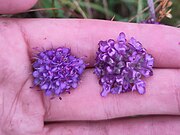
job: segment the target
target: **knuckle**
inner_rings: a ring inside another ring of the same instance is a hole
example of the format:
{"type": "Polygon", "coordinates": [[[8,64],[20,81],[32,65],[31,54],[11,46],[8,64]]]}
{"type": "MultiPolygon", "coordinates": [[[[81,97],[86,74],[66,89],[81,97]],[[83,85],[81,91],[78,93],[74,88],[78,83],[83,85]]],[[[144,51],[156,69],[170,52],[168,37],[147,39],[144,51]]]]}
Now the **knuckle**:
{"type": "Polygon", "coordinates": [[[103,109],[104,119],[108,119],[112,118],[112,109],[108,106],[105,104],[104,106],[103,104],[103,109]]]}
{"type": "Polygon", "coordinates": [[[42,97],[43,102],[44,106],[44,114],[45,120],[51,119],[52,116],[51,111],[52,110],[51,107],[51,100],[50,102],[51,98],[50,100],[46,100],[46,97],[42,97]]]}
{"type": "Polygon", "coordinates": [[[179,115],[180,113],[180,88],[176,88],[175,91],[175,95],[177,104],[177,108],[179,115]]]}
{"type": "Polygon", "coordinates": [[[89,124],[88,127],[89,130],[87,131],[89,131],[88,134],[89,135],[93,134],[100,135],[109,135],[109,124],[107,120],[104,124],[103,122],[91,123],[89,124]]]}
{"type": "Polygon", "coordinates": [[[179,76],[180,74],[180,70],[178,70],[180,69],[176,70],[175,75],[175,77],[172,83],[173,87],[172,85],[172,88],[174,91],[176,102],[177,106],[178,114],[180,114],[180,80],[179,76]]]}
{"type": "Polygon", "coordinates": [[[104,103],[103,106],[104,115],[105,119],[111,119],[116,117],[120,115],[121,114],[120,107],[121,106],[120,101],[117,97],[118,96],[113,96],[108,100],[110,101],[106,100],[108,101],[104,103]]]}
{"type": "Polygon", "coordinates": [[[61,135],[74,135],[75,134],[71,128],[72,127],[65,127],[61,128],[55,127],[55,124],[53,128],[53,126],[48,126],[44,127],[43,133],[40,135],[52,135],[56,134],[61,135]]]}

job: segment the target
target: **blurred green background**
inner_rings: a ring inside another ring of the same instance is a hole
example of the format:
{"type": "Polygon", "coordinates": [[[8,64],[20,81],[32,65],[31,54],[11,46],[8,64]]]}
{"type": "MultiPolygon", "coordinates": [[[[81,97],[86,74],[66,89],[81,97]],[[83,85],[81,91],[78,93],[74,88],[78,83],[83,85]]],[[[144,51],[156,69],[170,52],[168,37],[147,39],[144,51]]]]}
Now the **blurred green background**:
{"type": "MultiPolygon", "coordinates": [[[[141,22],[148,19],[150,17],[149,12],[148,5],[146,0],[39,0],[39,1],[34,8],[23,14],[17,15],[16,16],[24,17],[51,18],[90,18],[101,19],[112,20],[130,22],[141,22]]],[[[155,9],[157,18],[157,21],[163,24],[171,25],[174,26],[179,27],[180,23],[180,0],[154,0],[155,9]]]]}

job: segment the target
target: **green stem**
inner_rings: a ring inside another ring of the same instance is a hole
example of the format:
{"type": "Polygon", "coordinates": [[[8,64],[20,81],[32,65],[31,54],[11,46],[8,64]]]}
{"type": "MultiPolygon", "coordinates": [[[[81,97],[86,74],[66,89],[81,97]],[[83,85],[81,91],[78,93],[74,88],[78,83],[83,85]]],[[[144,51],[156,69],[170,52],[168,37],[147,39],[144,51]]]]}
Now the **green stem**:
{"type": "MultiPolygon", "coordinates": [[[[143,9],[143,0],[138,0],[137,14],[141,14],[140,13],[143,9]]],[[[142,21],[143,19],[143,14],[142,14],[138,16],[137,15],[136,21],[137,23],[142,21]]]]}

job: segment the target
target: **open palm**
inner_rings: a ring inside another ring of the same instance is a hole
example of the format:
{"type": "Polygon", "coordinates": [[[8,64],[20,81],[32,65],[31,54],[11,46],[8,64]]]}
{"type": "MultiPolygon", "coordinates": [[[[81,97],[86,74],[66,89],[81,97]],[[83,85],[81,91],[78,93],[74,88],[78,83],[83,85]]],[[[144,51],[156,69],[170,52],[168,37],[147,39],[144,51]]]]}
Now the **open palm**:
{"type": "Polygon", "coordinates": [[[40,19],[1,19],[0,22],[0,110],[0,135],[45,135],[68,134],[72,135],[87,134],[95,134],[99,135],[106,134],[112,135],[119,134],[144,134],[151,130],[155,134],[178,134],[180,130],[179,128],[180,120],[179,113],[180,115],[180,49],[179,40],[180,30],[175,28],[158,25],[132,24],[108,21],[88,20],[72,20],[40,19]],[[105,40],[109,38],[115,38],[121,30],[129,36],[133,36],[140,41],[143,45],[155,58],[155,63],[154,76],[146,80],[147,84],[147,93],[144,95],[140,95],[135,92],[117,95],[109,95],[103,99],[100,95],[101,87],[98,83],[98,80],[93,73],[93,65],[95,61],[98,40],[105,40]],[[71,94],[66,94],[62,95],[62,101],[57,98],[51,99],[38,90],[38,88],[31,88],[33,79],[31,74],[32,70],[31,61],[35,47],[48,49],[59,47],[64,46],[71,48],[73,54],[79,57],[83,57],[88,64],[89,62],[89,68],[85,70],[80,83],[77,89],[72,90],[71,94]],[[143,117],[126,117],[129,116],[136,116],[138,115],[147,115],[143,117]]]}

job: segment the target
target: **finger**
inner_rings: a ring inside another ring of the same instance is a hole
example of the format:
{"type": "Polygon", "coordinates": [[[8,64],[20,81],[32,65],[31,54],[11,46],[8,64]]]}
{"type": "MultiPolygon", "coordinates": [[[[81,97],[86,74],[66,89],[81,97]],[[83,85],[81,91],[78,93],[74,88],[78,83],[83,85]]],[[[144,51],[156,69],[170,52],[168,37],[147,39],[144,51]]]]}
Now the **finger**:
{"type": "Polygon", "coordinates": [[[67,94],[62,95],[62,101],[57,98],[50,100],[49,97],[45,97],[44,101],[46,110],[45,121],[50,121],[73,120],[98,120],[129,116],[139,115],[160,114],[180,114],[180,77],[179,79],[180,74],[180,70],[172,69],[173,70],[165,69],[154,69],[154,76],[146,80],[147,86],[147,90],[145,94],[141,95],[136,92],[132,92],[116,95],[109,94],[107,97],[101,97],[100,92],[103,88],[98,84],[98,80],[94,74],[92,70],[87,70],[82,77],[82,81],[77,89],[73,90],[71,94],[67,94]]]}
{"type": "Polygon", "coordinates": [[[75,122],[67,123],[45,125],[44,134],[42,135],[56,135],[61,133],[62,135],[66,134],[71,135],[99,135],[132,135],[130,134],[137,135],[178,135],[180,131],[179,124],[180,126],[180,117],[174,116],[175,117],[164,116],[156,117],[152,117],[148,116],[150,117],[138,118],[129,118],[113,120],[110,120],[98,122],[75,122]]]}
{"type": "Polygon", "coordinates": [[[155,58],[155,67],[171,67],[175,68],[180,67],[180,38],[179,40],[180,33],[179,29],[162,25],[157,25],[137,24],[127,23],[108,21],[90,20],[64,19],[30,19],[28,20],[18,20],[19,23],[22,29],[29,46],[30,50],[34,47],[43,47],[47,49],[52,47],[66,46],[72,48],[72,52],[76,55],[80,57],[87,56],[86,62],[93,66],[95,62],[96,52],[98,47],[97,43],[101,40],[106,40],[110,38],[116,39],[120,32],[125,32],[128,39],[133,36],[142,43],[149,53],[151,53],[155,58]]]}
{"type": "Polygon", "coordinates": [[[33,6],[34,6],[37,1],[38,0],[25,0],[27,1],[21,0],[0,0],[0,14],[13,14],[23,12],[29,9],[33,6]]]}

